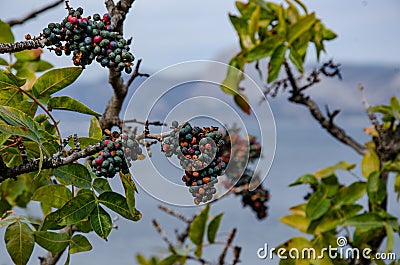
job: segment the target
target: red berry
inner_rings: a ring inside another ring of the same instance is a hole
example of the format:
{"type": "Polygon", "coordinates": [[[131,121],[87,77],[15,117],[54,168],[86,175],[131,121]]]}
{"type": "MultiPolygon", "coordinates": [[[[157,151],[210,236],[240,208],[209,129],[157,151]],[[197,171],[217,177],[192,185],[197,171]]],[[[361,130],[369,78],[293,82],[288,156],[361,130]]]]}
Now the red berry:
{"type": "Polygon", "coordinates": [[[170,146],[168,144],[164,144],[166,145],[163,145],[163,151],[166,152],[168,151],[170,146]]]}
{"type": "Polygon", "coordinates": [[[104,160],[103,157],[99,157],[95,159],[95,161],[97,165],[101,165],[104,160]]]}
{"type": "Polygon", "coordinates": [[[104,145],[107,146],[109,144],[110,140],[108,140],[108,139],[104,141],[104,145]]]}
{"type": "Polygon", "coordinates": [[[78,20],[77,19],[77,18],[71,15],[69,15],[68,18],[68,22],[73,23],[71,24],[76,24],[78,20]]]}
{"type": "Polygon", "coordinates": [[[103,20],[106,21],[110,21],[111,18],[109,14],[107,13],[106,12],[103,16],[103,20]]]}
{"type": "Polygon", "coordinates": [[[96,36],[95,36],[93,40],[94,40],[95,43],[99,43],[103,38],[104,37],[98,35],[96,36]]]}

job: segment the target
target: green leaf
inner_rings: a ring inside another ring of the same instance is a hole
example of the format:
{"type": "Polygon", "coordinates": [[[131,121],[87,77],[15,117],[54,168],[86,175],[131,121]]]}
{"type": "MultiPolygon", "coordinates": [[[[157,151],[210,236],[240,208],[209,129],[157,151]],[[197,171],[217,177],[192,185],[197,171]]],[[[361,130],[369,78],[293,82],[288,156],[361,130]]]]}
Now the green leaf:
{"type": "Polygon", "coordinates": [[[107,191],[99,195],[98,200],[101,204],[105,205],[106,207],[119,214],[125,218],[130,220],[137,221],[141,218],[141,214],[137,211],[136,210],[135,215],[130,214],[130,210],[125,198],[125,197],[117,193],[109,191],[107,191]]]}
{"type": "Polygon", "coordinates": [[[16,216],[8,216],[6,217],[1,219],[0,217],[0,230],[3,227],[8,226],[14,223],[19,220],[16,216]]]}
{"type": "Polygon", "coordinates": [[[38,48],[37,49],[27,50],[26,50],[19,52],[14,53],[14,55],[17,59],[18,60],[23,62],[28,61],[35,61],[40,60],[40,57],[43,52],[42,49],[38,48]]]}
{"type": "Polygon", "coordinates": [[[43,140],[55,140],[56,138],[43,130],[40,125],[36,122],[30,117],[18,109],[6,106],[0,106],[0,116],[6,123],[11,126],[0,126],[0,131],[4,133],[8,133],[25,137],[39,144],[43,144],[43,140]]]}
{"type": "MultiPolygon", "coordinates": [[[[78,141],[80,145],[81,149],[84,149],[90,145],[94,145],[100,142],[98,141],[100,140],[96,139],[87,137],[80,137],[79,136],[78,141]]],[[[70,139],[68,142],[68,144],[70,147],[74,148],[76,147],[74,143],[74,139],[70,139]]]]}
{"type": "Polygon", "coordinates": [[[252,47],[253,45],[252,40],[251,42],[251,37],[248,31],[248,27],[247,20],[233,15],[229,15],[230,20],[236,31],[238,33],[241,47],[244,51],[252,47]]]}
{"type": "Polygon", "coordinates": [[[48,110],[51,111],[54,109],[64,110],[76,112],[95,116],[97,116],[98,117],[102,115],[92,110],[84,104],[68,96],[62,96],[58,97],[51,97],[47,103],[48,110]]]}
{"type": "Polygon", "coordinates": [[[278,77],[281,67],[285,60],[285,55],[287,50],[287,46],[283,44],[281,44],[276,48],[271,56],[271,58],[268,67],[268,77],[267,82],[270,83],[276,80],[278,77]]]}
{"type": "Polygon", "coordinates": [[[70,242],[69,254],[73,254],[81,252],[84,252],[92,250],[92,246],[86,237],[82,235],[76,235],[74,236],[73,236],[70,242]]]}
{"type": "Polygon", "coordinates": [[[332,175],[330,176],[321,180],[321,185],[323,185],[325,190],[326,195],[327,197],[331,197],[337,193],[339,189],[339,183],[337,178],[336,175],[332,175]]]}
{"type": "Polygon", "coordinates": [[[1,183],[0,188],[0,194],[2,194],[2,196],[10,205],[15,206],[16,204],[16,199],[23,193],[25,186],[25,179],[23,178],[18,178],[17,180],[9,179],[8,179],[1,183]]]}
{"type": "Polygon", "coordinates": [[[322,36],[324,40],[332,40],[336,38],[337,36],[337,34],[331,30],[326,28],[323,24],[322,27],[323,25],[322,30],[322,36]]]}
{"type": "Polygon", "coordinates": [[[39,229],[41,231],[54,230],[58,230],[66,226],[64,225],[60,225],[57,223],[59,219],[59,214],[60,210],[58,210],[56,211],[51,213],[47,215],[46,216],[42,224],[39,229]]]}
{"type": "Polygon", "coordinates": [[[72,164],[63,166],[58,168],[53,171],[55,177],[64,185],[71,185],[71,184],[79,188],[91,188],[91,180],[92,182],[91,176],[87,168],[80,164],[74,163],[72,164]]]}
{"type": "Polygon", "coordinates": [[[53,69],[46,72],[37,79],[33,86],[32,91],[33,95],[38,98],[47,98],[54,93],[59,91],[63,89],[72,83],[78,78],[82,71],[82,67],[69,67],[65,68],[53,69]]]}
{"type": "Polygon", "coordinates": [[[308,233],[316,234],[320,234],[327,231],[334,230],[343,223],[345,219],[354,216],[364,208],[360,205],[344,205],[342,208],[335,210],[328,211],[322,218],[312,221],[309,226],[307,230],[308,233]]]}
{"type": "Polygon", "coordinates": [[[54,185],[49,185],[43,186],[36,190],[32,197],[33,202],[34,201],[39,201],[45,203],[50,206],[52,207],[59,208],[63,207],[72,197],[72,194],[70,190],[63,185],[57,184],[54,185]]]}
{"type": "Polygon", "coordinates": [[[290,47],[290,51],[289,58],[296,67],[300,73],[303,73],[304,71],[303,65],[304,61],[304,57],[302,56],[298,53],[296,48],[292,47],[290,47]]]}
{"type": "Polygon", "coordinates": [[[382,203],[386,198],[386,185],[384,181],[380,177],[380,172],[378,171],[374,171],[369,175],[368,180],[367,188],[368,196],[370,203],[374,205],[378,205],[382,203]]]}
{"type": "Polygon", "coordinates": [[[260,8],[258,5],[255,10],[252,14],[248,25],[248,32],[254,43],[254,35],[257,33],[259,25],[260,13],[260,8]]]}
{"type": "Polygon", "coordinates": [[[318,180],[313,176],[315,175],[310,174],[306,174],[300,177],[294,182],[288,185],[290,186],[294,186],[302,184],[318,185],[318,180]]]}
{"type": "Polygon", "coordinates": [[[379,228],[384,226],[384,223],[382,218],[378,215],[374,213],[366,213],[359,215],[349,218],[345,221],[343,225],[346,226],[353,226],[357,228],[370,229],[374,229],[379,228]]]}
{"type": "Polygon", "coordinates": [[[24,85],[26,81],[27,80],[18,77],[14,75],[10,72],[7,70],[1,70],[0,73],[0,89],[3,90],[12,88],[15,89],[20,87],[24,85]]]}
{"type": "Polygon", "coordinates": [[[1,31],[0,38],[0,43],[14,43],[14,36],[11,30],[11,29],[10,25],[0,20],[0,33],[1,31]]]}
{"type": "Polygon", "coordinates": [[[315,13],[311,13],[311,14],[306,15],[295,23],[289,27],[287,35],[287,40],[290,45],[293,41],[294,41],[300,36],[309,30],[311,27],[316,21],[315,13]]]}
{"type": "Polygon", "coordinates": [[[208,226],[207,233],[207,237],[210,244],[211,242],[211,244],[215,242],[215,237],[216,239],[217,232],[219,228],[221,220],[223,216],[223,212],[212,219],[208,226]]]}
{"type": "Polygon", "coordinates": [[[34,246],[34,241],[35,243],[33,232],[29,226],[25,223],[18,221],[7,227],[4,237],[7,250],[11,258],[16,265],[26,265],[32,253],[34,246]]]}
{"type": "Polygon", "coordinates": [[[326,196],[321,190],[317,190],[310,198],[306,208],[306,215],[308,219],[314,220],[319,218],[329,211],[329,209],[331,204],[329,200],[324,196],[326,196]]]}
{"type": "Polygon", "coordinates": [[[380,163],[379,158],[375,151],[371,148],[369,150],[364,156],[362,160],[361,168],[363,176],[366,178],[368,178],[368,177],[372,172],[377,171],[380,169],[380,163]]]}
{"type": "Polygon", "coordinates": [[[93,188],[100,194],[107,191],[112,191],[112,190],[107,179],[101,178],[95,178],[93,182],[93,188]]]}
{"type": "Polygon", "coordinates": [[[120,172],[120,178],[122,182],[125,192],[126,199],[130,212],[131,215],[134,216],[136,212],[135,205],[135,192],[137,192],[136,186],[134,182],[131,177],[130,173],[126,174],[124,174],[120,172]]]}
{"type": "Polygon", "coordinates": [[[229,63],[230,66],[228,66],[226,78],[222,81],[221,85],[221,89],[222,89],[224,93],[229,94],[235,95],[240,92],[239,91],[239,83],[244,79],[242,69],[244,64],[240,55],[237,56],[233,58],[232,58],[230,62],[229,63]]]}
{"type": "Polygon", "coordinates": [[[387,224],[385,224],[386,235],[387,237],[386,249],[386,253],[388,253],[392,251],[394,246],[395,238],[393,227],[387,224]]]}
{"type": "Polygon", "coordinates": [[[346,186],[339,189],[338,193],[335,195],[334,200],[334,204],[335,208],[338,208],[344,205],[353,203],[360,199],[366,192],[366,183],[364,182],[356,182],[349,185],[351,186],[346,186]]]}
{"type": "Polygon", "coordinates": [[[244,94],[240,93],[234,95],[234,100],[237,105],[238,106],[239,106],[241,110],[245,112],[246,114],[250,115],[251,113],[251,108],[248,102],[247,98],[244,94]]]}
{"type": "Polygon", "coordinates": [[[302,232],[307,233],[307,230],[310,224],[310,219],[309,219],[304,216],[293,214],[295,215],[287,215],[280,218],[280,222],[284,223],[297,229],[302,232]]]}
{"type": "Polygon", "coordinates": [[[136,260],[139,265],[151,265],[143,255],[139,254],[136,255],[136,260]]]}
{"type": "Polygon", "coordinates": [[[335,165],[324,168],[315,172],[314,175],[317,178],[323,178],[328,177],[335,173],[335,171],[340,170],[344,170],[348,171],[352,169],[357,165],[355,164],[350,164],[344,161],[341,161],[336,164],[335,165]]]}
{"type": "Polygon", "coordinates": [[[201,211],[199,215],[198,214],[190,225],[189,230],[189,237],[190,239],[195,245],[200,246],[203,242],[204,232],[205,234],[206,223],[208,218],[209,208],[210,208],[208,203],[205,208],[201,211]]]}
{"type": "Polygon", "coordinates": [[[201,245],[197,245],[194,253],[196,257],[201,258],[202,256],[203,250],[203,246],[201,245]]]}
{"type": "Polygon", "coordinates": [[[400,103],[396,97],[394,95],[391,99],[390,104],[390,106],[392,110],[392,114],[393,118],[399,121],[400,121],[400,103]]]}
{"type": "Polygon", "coordinates": [[[89,219],[93,229],[96,233],[99,236],[104,239],[108,239],[107,238],[110,233],[112,229],[112,220],[110,216],[101,206],[97,204],[97,205],[90,215],[89,219]]]}
{"type": "Polygon", "coordinates": [[[282,43],[283,43],[283,39],[280,36],[276,35],[272,35],[274,36],[269,36],[265,38],[262,42],[253,48],[247,51],[244,55],[244,58],[245,56],[247,62],[251,62],[265,58],[266,58],[272,55],[273,51],[282,43]]]}
{"type": "Polygon", "coordinates": [[[96,206],[96,198],[91,194],[87,193],[83,193],[73,198],[59,210],[57,221],[58,225],[65,225],[74,224],[84,219],[89,216],[89,215],[93,210],[96,206]]]}
{"type": "Polygon", "coordinates": [[[102,138],[102,131],[98,118],[94,116],[94,117],[91,118],[90,122],[89,133],[89,137],[94,139],[101,140],[102,138]]]}
{"type": "MultiPolygon", "coordinates": [[[[182,258],[182,256],[174,254],[171,255],[163,259],[158,263],[156,264],[159,265],[172,265],[176,264],[176,262],[180,261],[182,258]]],[[[181,264],[180,262],[179,264],[181,264]]]]}
{"type": "Polygon", "coordinates": [[[35,231],[34,233],[36,244],[37,242],[40,246],[49,251],[53,254],[53,256],[57,253],[62,251],[68,246],[70,241],[70,237],[68,233],[60,233],[44,231],[35,231]]]}

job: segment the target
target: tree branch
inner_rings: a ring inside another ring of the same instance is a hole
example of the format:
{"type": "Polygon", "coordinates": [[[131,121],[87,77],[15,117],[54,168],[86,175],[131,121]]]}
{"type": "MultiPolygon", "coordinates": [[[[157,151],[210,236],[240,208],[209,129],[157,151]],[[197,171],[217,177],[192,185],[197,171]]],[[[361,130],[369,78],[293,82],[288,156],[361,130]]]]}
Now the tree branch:
{"type": "Polygon", "coordinates": [[[44,12],[61,4],[65,1],[63,0],[58,0],[45,6],[39,9],[35,10],[30,13],[19,19],[12,19],[6,22],[7,23],[11,26],[18,25],[22,24],[31,19],[44,12]]]}
{"type": "Polygon", "coordinates": [[[294,77],[289,65],[286,61],[284,64],[285,68],[292,90],[290,91],[291,95],[289,98],[289,101],[306,106],[309,110],[311,114],[320,124],[325,130],[335,138],[341,142],[354,149],[358,153],[362,155],[366,153],[367,149],[346,133],[344,129],[343,129],[333,122],[333,118],[325,117],[318,106],[310,97],[303,94],[303,90],[299,87],[295,78],[294,77]]]}
{"type": "MultiPolygon", "coordinates": [[[[114,90],[114,94],[107,104],[106,108],[103,114],[100,119],[100,124],[103,129],[109,129],[115,126],[121,126],[121,121],[119,117],[122,107],[124,101],[128,91],[129,87],[136,77],[141,76],[148,76],[147,74],[143,74],[139,73],[139,69],[141,61],[140,59],[136,64],[135,69],[132,75],[125,84],[121,76],[121,72],[117,72],[111,69],[109,71],[109,82],[113,89],[114,90]]],[[[105,3],[107,10],[111,17],[111,24],[114,30],[122,35],[123,33],[123,24],[125,20],[126,16],[133,4],[134,0],[121,0],[116,4],[111,0],[107,0],[105,3]]]]}
{"type": "Polygon", "coordinates": [[[46,43],[46,39],[36,39],[32,40],[26,40],[14,43],[0,43],[0,54],[9,53],[13,53],[25,50],[35,49],[38,48],[42,48],[44,47],[46,43]]]}
{"type": "MultiPolygon", "coordinates": [[[[43,158],[42,169],[48,169],[57,168],[66,165],[70,164],[79,159],[87,157],[95,154],[101,150],[100,142],[96,144],[89,146],[83,150],[79,151],[75,151],[67,157],[61,157],[61,152],[56,153],[51,158],[43,158]]],[[[7,167],[4,162],[0,155],[0,183],[7,179],[12,178],[25,173],[34,172],[39,170],[40,158],[32,159],[27,163],[11,167],[7,167]]]]}

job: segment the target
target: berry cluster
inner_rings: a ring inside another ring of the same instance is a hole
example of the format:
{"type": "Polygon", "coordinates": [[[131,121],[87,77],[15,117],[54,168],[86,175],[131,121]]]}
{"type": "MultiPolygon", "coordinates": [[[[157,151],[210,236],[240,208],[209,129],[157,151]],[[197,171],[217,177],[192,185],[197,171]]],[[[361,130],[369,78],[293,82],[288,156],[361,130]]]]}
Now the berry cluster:
{"type": "Polygon", "coordinates": [[[264,189],[261,184],[253,191],[249,191],[249,185],[254,175],[254,171],[250,169],[249,164],[260,158],[261,154],[261,146],[254,136],[250,136],[246,139],[242,138],[237,130],[231,130],[229,136],[228,133],[224,139],[227,144],[224,146],[223,153],[224,156],[232,156],[230,159],[231,162],[229,168],[226,172],[227,179],[222,183],[229,189],[233,184],[232,192],[236,195],[242,197],[243,206],[250,206],[256,213],[258,218],[262,219],[266,217],[268,208],[266,205],[269,199],[269,194],[268,190],[264,189]]]}
{"type": "Polygon", "coordinates": [[[142,150],[140,146],[139,141],[135,138],[135,134],[131,134],[123,133],[121,136],[122,145],[123,145],[126,158],[130,161],[135,161],[139,159],[142,154],[142,150]]]}
{"type": "Polygon", "coordinates": [[[92,63],[94,59],[102,65],[118,72],[125,70],[126,73],[132,73],[132,64],[134,57],[129,51],[130,40],[126,40],[118,32],[114,32],[111,23],[111,18],[109,14],[105,14],[101,17],[98,13],[92,16],[82,17],[84,10],[80,7],[75,10],[67,6],[69,13],[67,17],[60,23],[50,23],[47,28],[44,28],[41,36],[45,38],[47,46],[51,46],[50,50],[54,50],[57,56],[61,56],[63,51],[67,56],[73,53],[73,61],[74,65],[84,67],[92,63]]]}
{"type": "Polygon", "coordinates": [[[115,132],[111,133],[107,130],[105,135],[101,143],[102,152],[101,150],[98,155],[92,162],[92,169],[96,176],[99,177],[113,178],[117,172],[122,171],[122,173],[126,174],[129,172],[129,168],[130,162],[138,159],[142,154],[142,150],[139,145],[139,142],[135,138],[134,134],[121,133],[115,132]]]}
{"type": "Polygon", "coordinates": [[[168,138],[164,139],[162,146],[162,150],[168,158],[169,156],[176,155],[180,161],[181,166],[185,171],[182,181],[189,187],[189,191],[193,194],[195,204],[204,203],[211,200],[216,192],[214,185],[218,182],[218,176],[223,175],[228,161],[227,157],[222,156],[222,151],[225,144],[222,133],[218,131],[218,127],[205,127],[201,128],[197,126],[193,127],[188,123],[178,128],[178,124],[175,120],[172,125],[173,130],[168,138]]]}
{"type": "Polygon", "coordinates": [[[253,177],[254,173],[252,170],[246,169],[245,171],[239,180],[235,185],[233,189],[236,195],[241,195],[242,199],[243,207],[250,206],[256,214],[258,219],[262,219],[267,216],[267,212],[268,206],[267,208],[266,203],[270,197],[268,190],[264,189],[261,184],[254,190],[250,192],[248,187],[250,182],[253,177]]]}

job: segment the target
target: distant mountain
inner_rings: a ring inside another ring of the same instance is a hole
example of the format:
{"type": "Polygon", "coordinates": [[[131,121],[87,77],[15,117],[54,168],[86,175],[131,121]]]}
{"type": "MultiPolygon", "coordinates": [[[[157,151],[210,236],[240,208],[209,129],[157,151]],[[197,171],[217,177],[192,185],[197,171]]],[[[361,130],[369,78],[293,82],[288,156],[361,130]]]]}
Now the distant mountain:
{"type": "MultiPolygon", "coordinates": [[[[320,105],[321,109],[325,109],[325,104],[328,104],[331,110],[337,109],[341,109],[340,118],[360,116],[365,116],[360,93],[358,89],[359,82],[364,86],[367,98],[370,105],[381,104],[385,104],[389,102],[391,96],[396,95],[400,98],[400,66],[372,65],[358,65],[347,63],[341,65],[342,81],[337,78],[322,78],[321,82],[307,90],[307,94],[311,95],[314,100],[320,105]]],[[[97,74],[96,78],[93,78],[93,73],[88,75],[88,77],[83,76],[69,88],[68,88],[60,94],[68,94],[80,100],[98,112],[103,112],[108,99],[112,95],[112,91],[107,82],[107,72],[103,69],[98,69],[95,71],[103,71],[104,75],[97,74]]],[[[276,118],[290,118],[310,116],[304,107],[296,106],[286,101],[287,95],[279,94],[276,98],[270,98],[269,102],[276,118]]],[[[259,85],[262,89],[263,82],[253,67],[249,66],[246,71],[259,85]]],[[[87,119],[84,117],[60,113],[60,118],[64,117],[69,120],[75,122],[80,122],[87,119]]],[[[138,86],[146,79],[140,78],[133,83],[124,106],[128,103],[130,97],[138,86]]],[[[176,77],[165,76],[158,79],[157,84],[161,86],[170,82],[176,77]]],[[[187,89],[187,96],[191,96],[190,89],[187,89]]],[[[306,73],[311,71],[312,67],[307,67],[306,73]]],[[[207,69],[204,69],[204,74],[207,75],[207,69]]],[[[229,61],[222,59],[218,61],[229,61]]],[[[144,68],[143,72],[147,72],[144,68]]],[[[188,71],[187,75],[191,75],[188,71]]],[[[197,89],[194,85],[193,89],[197,89]]]]}

